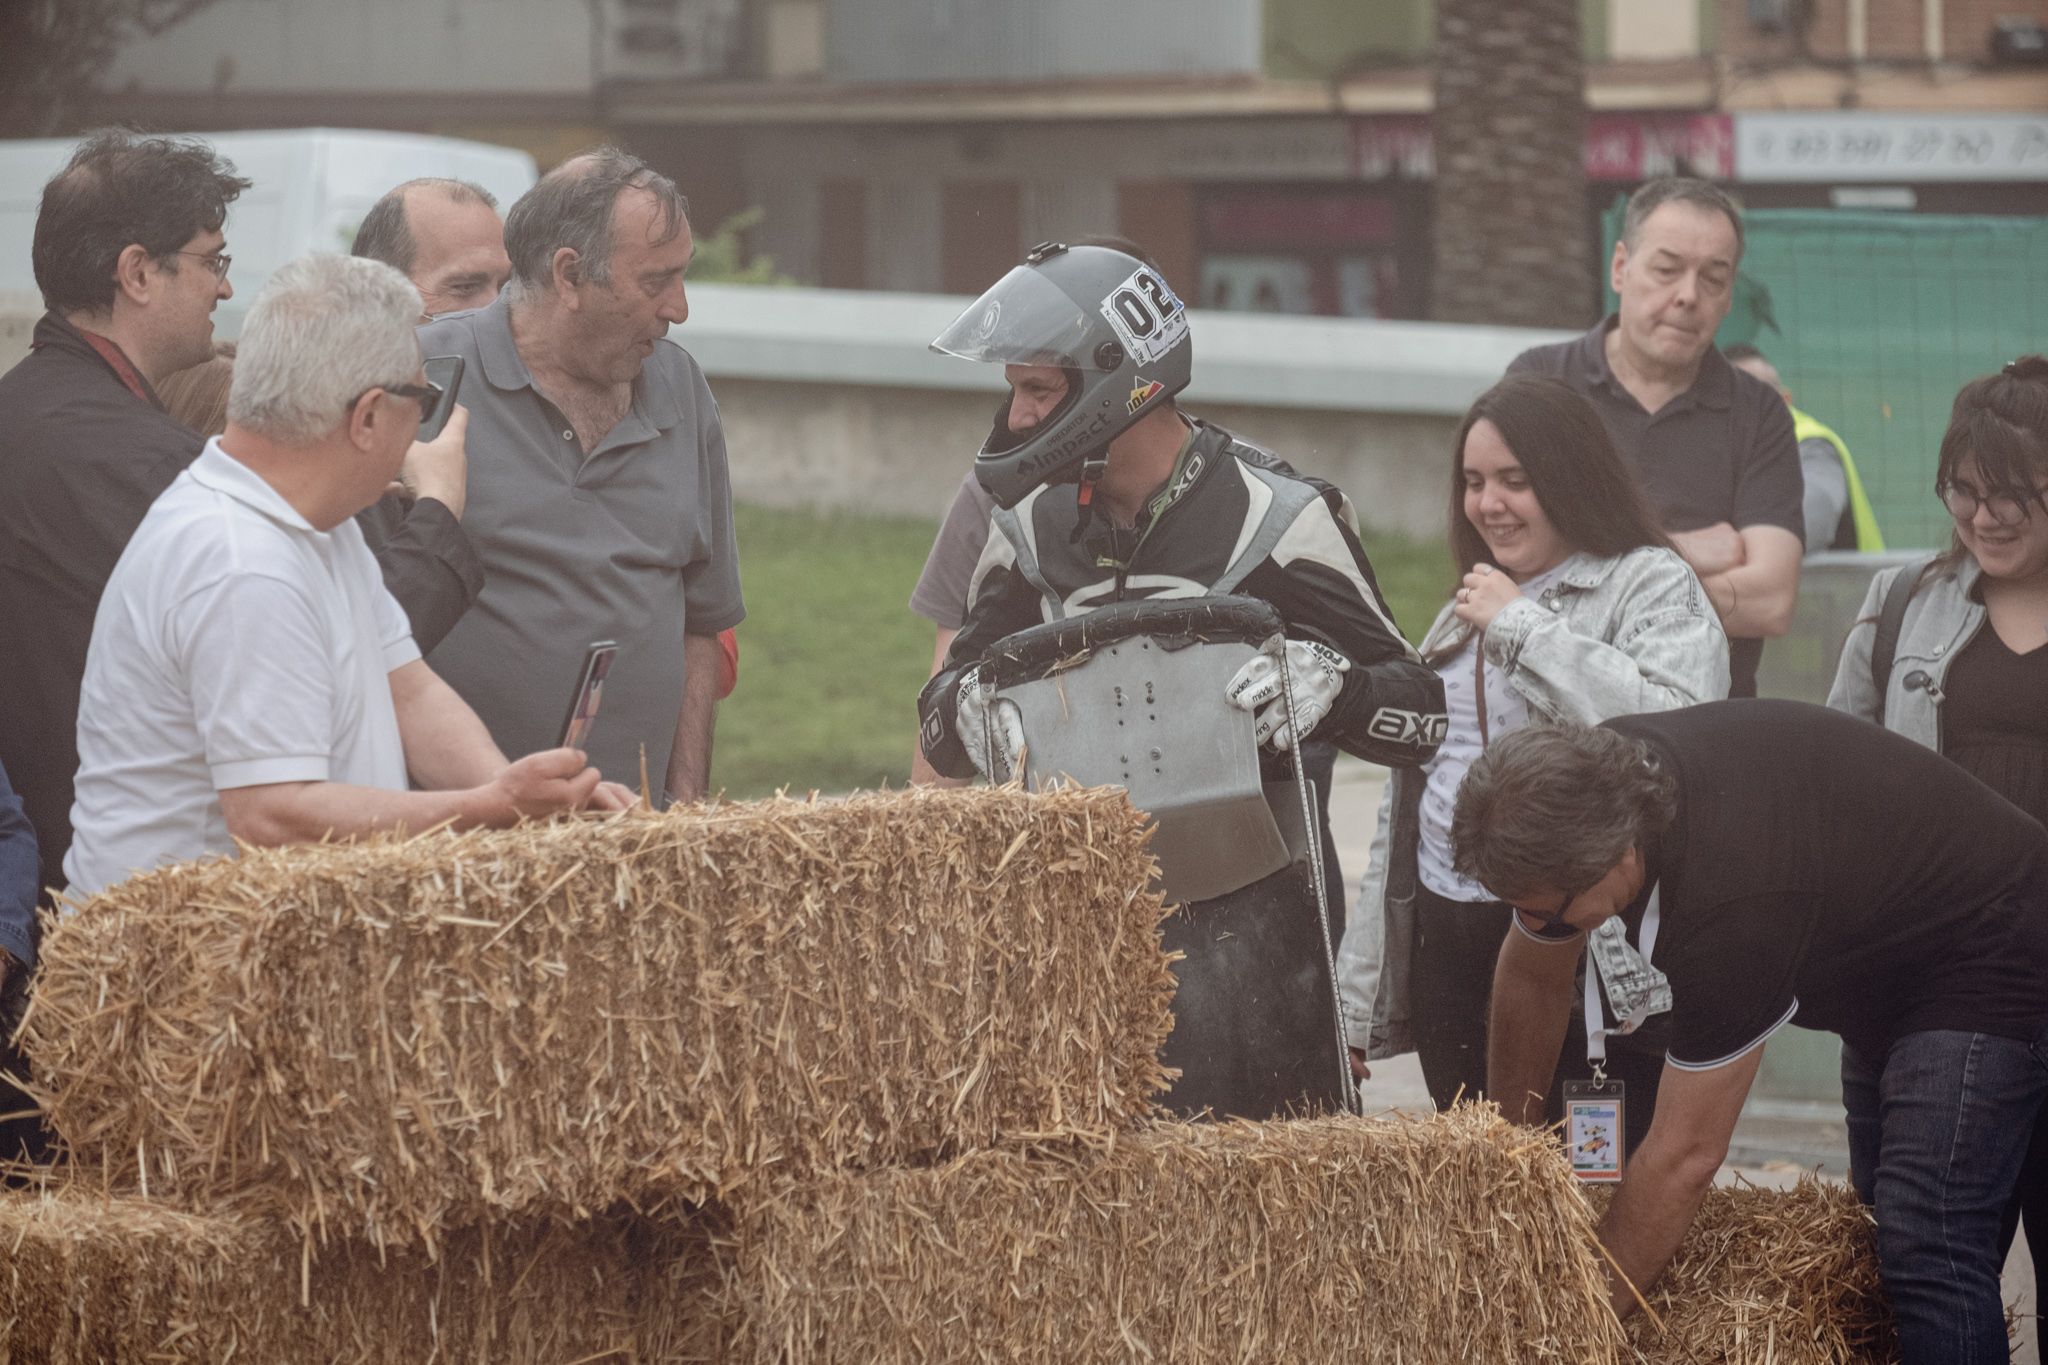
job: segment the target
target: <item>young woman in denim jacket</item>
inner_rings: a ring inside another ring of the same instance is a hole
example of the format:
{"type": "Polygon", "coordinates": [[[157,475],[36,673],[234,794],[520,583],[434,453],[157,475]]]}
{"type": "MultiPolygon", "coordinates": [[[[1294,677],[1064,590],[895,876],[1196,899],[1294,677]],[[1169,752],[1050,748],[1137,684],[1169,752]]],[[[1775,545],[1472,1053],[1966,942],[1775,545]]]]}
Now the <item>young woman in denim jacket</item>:
{"type": "MultiPolygon", "coordinates": [[[[1338,974],[1355,1075],[1366,1077],[1366,1061],[1418,1050],[1433,1100],[1441,1107],[1484,1089],[1486,1021],[1493,969],[1510,911],[1483,888],[1451,870],[1447,834],[1457,783],[1487,741],[1518,725],[1563,718],[1590,724],[1618,715],[1675,708],[1723,698],[1729,686],[1728,642],[1700,582],[1670,544],[1591,406],[1559,380],[1515,375],[1478,398],[1457,433],[1450,470],[1450,542],[1463,582],[1427,634],[1421,652],[1445,680],[1451,728],[1438,755],[1421,769],[1394,773],[1387,788],[1356,914],[1342,941],[1338,974]]],[[[1632,1107],[1650,1107],[1630,1075],[1632,1107]]]]}
{"type": "MultiPolygon", "coordinates": [[[[1843,651],[1828,706],[1871,720],[1944,754],[2034,818],[2048,824],[2048,636],[2048,358],[2029,355],[1961,388],[1940,446],[1935,489],[1955,522],[1951,546],[1929,563],[1885,570],[1876,576],[1843,651]],[[1877,619],[1894,581],[1907,571],[1919,578],[1904,615],[1880,712],[1871,665],[1877,619]]],[[[1885,1060],[1845,1048],[1842,1067],[1850,1130],[1852,1179],[1866,1203],[1872,1202],[1880,1171],[1874,1124],[1885,1060]]],[[[2037,1304],[2048,1298],[2048,1118],[2038,1121],[2005,1221],[2005,1248],[2023,1214],[2030,1245],[2035,1251],[2037,1304]]]]}

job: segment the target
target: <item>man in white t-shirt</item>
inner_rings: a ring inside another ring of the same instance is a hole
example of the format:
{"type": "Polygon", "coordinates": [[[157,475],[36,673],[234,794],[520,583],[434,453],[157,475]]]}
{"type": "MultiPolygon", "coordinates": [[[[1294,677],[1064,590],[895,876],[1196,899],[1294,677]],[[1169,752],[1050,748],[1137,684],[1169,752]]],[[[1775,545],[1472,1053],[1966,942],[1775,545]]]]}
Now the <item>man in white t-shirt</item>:
{"type": "Polygon", "coordinates": [[[64,866],[73,896],[90,895],[140,869],[234,850],[235,843],[277,845],[398,827],[508,825],[521,817],[592,806],[620,810],[633,799],[568,748],[543,751],[509,764],[472,710],[426,666],[353,518],[389,486],[437,392],[425,383],[413,328],[421,298],[401,274],[378,261],[312,254],[279,269],[257,299],[245,325],[228,405],[228,426],[153,504],[115,567],[97,611],[82,690],[73,842],[64,866]]]}

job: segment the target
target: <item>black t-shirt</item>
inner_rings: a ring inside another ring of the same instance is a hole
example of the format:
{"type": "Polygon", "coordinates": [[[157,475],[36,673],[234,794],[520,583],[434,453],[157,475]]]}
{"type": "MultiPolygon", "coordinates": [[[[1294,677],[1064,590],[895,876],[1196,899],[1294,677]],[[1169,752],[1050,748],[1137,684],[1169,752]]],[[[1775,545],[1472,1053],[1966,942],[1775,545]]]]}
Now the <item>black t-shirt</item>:
{"type": "Polygon", "coordinates": [[[1788,1019],[1877,1050],[1910,1031],[1963,1030],[2031,1040],[2048,1024],[2048,830],[1939,755],[1865,721],[1804,703],[1752,699],[1615,719],[1607,727],[1648,743],[1679,785],[1680,814],[1652,851],[1645,894],[1623,917],[1635,942],[1654,931],[1651,962],[1669,976],[1673,994],[1668,1058],[1677,1066],[1701,1069],[1731,1061],[1788,1019]],[[1646,927],[1644,901],[1651,883],[1659,888],[1657,923],[1646,927]]]}
{"type": "MultiPolygon", "coordinates": [[[[1623,458],[1634,467],[1666,530],[1692,531],[1725,521],[1739,530],[1761,525],[1779,526],[1804,539],[1803,481],[1792,419],[1785,403],[1769,386],[1730,365],[1717,349],[1708,348],[1693,386],[1651,414],[1624,387],[1608,367],[1603,342],[1619,320],[1612,315],[1578,339],[1530,349],[1510,364],[1508,373],[1531,372],[1561,377],[1591,402],[1623,458]]],[[[1730,641],[1731,696],[1753,696],[1763,644],[1758,638],[1735,638],[1730,641]]]]}
{"type": "Polygon", "coordinates": [[[1964,769],[2037,820],[2048,820],[2048,711],[2040,702],[2048,692],[2048,646],[2017,655],[1986,621],[1968,645],[1953,658],[1946,677],[1942,721],[1943,752],[1964,769]]]}

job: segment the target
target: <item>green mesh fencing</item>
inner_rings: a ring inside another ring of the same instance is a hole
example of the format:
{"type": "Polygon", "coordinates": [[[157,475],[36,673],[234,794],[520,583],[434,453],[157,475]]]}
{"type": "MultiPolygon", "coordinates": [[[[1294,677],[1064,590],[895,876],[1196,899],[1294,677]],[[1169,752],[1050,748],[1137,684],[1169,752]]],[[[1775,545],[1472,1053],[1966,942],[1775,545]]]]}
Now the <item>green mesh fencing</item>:
{"type": "MultiPolygon", "coordinates": [[[[1755,344],[1775,363],[1798,406],[1834,428],[1850,447],[1890,548],[1934,547],[1948,543],[1949,521],[1932,493],[1936,455],[1955,391],[1968,380],[1993,371],[2019,354],[2048,351],[2048,219],[1840,211],[1766,209],[1745,213],[1747,247],[1734,307],[1717,335],[1721,344],[1755,344]]],[[[1620,230],[1621,201],[1605,216],[1606,259],[1620,230]]]]}

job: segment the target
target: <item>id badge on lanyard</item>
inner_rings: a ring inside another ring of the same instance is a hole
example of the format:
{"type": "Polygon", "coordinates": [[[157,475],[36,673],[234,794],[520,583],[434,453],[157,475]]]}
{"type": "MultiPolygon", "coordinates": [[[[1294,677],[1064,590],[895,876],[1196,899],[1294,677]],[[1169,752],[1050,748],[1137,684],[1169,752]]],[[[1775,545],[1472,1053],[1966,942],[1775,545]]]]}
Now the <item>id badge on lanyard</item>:
{"type": "Polygon", "coordinates": [[[1566,1143],[1573,1175],[1584,1183],[1608,1183],[1621,1181],[1624,1157],[1625,1107],[1624,1082],[1604,1077],[1604,1068],[1597,1066],[1593,1080],[1567,1080],[1563,1086],[1566,1143]]]}
{"type": "Polygon", "coordinates": [[[1566,1080],[1563,1086],[1566,1144],[1572,1173],[1580,1182],[1611,1183],[1622,1180],[1625,1151],[1625,1083],[1618,1078],[1609,1078],[1605,1071],[1605,1039],[1610,1030],[1603,1028],[1599,989],[1600,971],[1597,957],[1590,955],[1585,970],[1584,1016],[1587,1033],[1587,1056],[1593,1072],[1591,1080],[1566,1080]]]}
{"type": "MultiPolygon", "coordinates": [[[[1625,1083],[1605,1075],[1606,1037],[1633,1033],[1648,1016],[1668,1010],[1672,1002],[1668,981],[1646,959],[1653,946],[1654,926],[1647,931],[1642,955],[1629,948],[1618,921],[1610,921],[1594,932],[1586,964],[1583,1007],[1592,1080],[1567,1080],[1563,1086],[1566,1143],[1573,1176],[1587,1183],[1610,1183],[1622,1180],[1625,1146],[1625,1083]],[[1602,1026],[1602,987],[1616,1010],[1617,1025],[1611,1029],[1602,1026]]],[[[1656,925],[1657,890],[1653,887],[1646,909],[1646,926],[1656,925]]]]}

